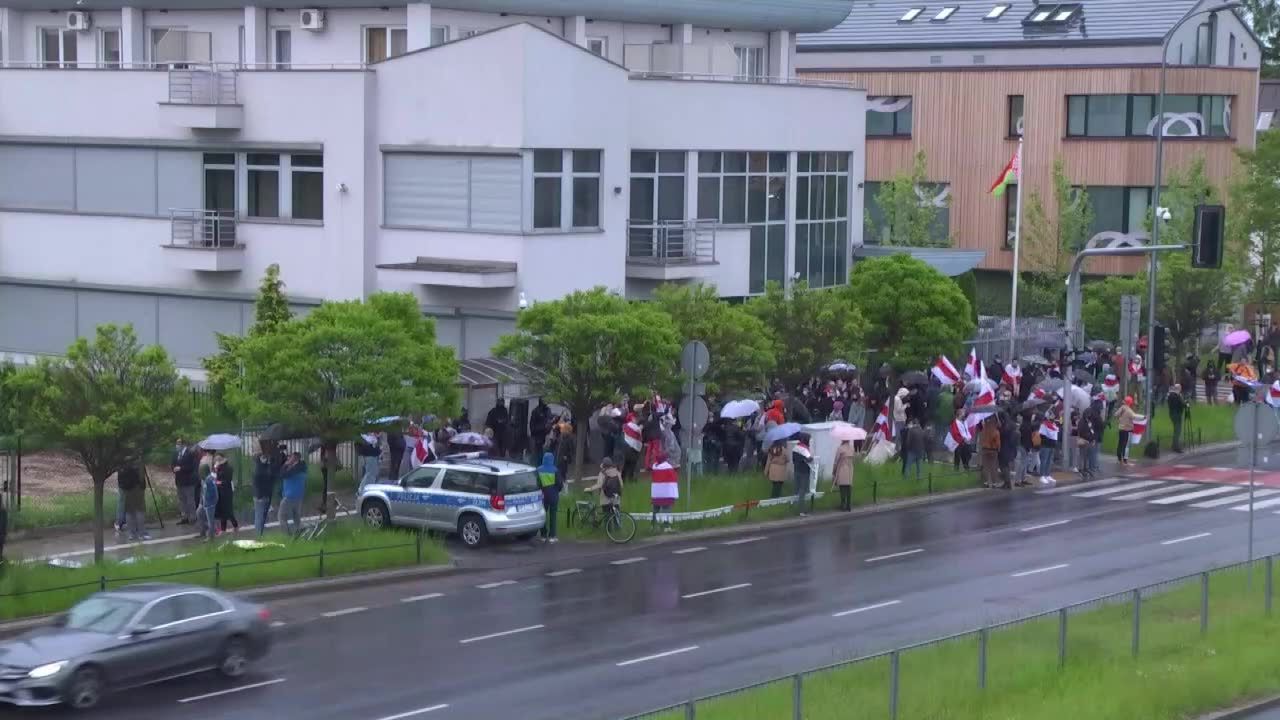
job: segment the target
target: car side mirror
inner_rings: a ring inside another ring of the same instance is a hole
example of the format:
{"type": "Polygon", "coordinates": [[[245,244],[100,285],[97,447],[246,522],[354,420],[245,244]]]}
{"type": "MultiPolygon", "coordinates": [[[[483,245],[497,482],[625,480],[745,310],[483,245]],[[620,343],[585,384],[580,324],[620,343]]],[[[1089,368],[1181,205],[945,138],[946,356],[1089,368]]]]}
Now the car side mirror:
{"type": "Polygon", "coordinates": [[[409,484],[408,476],[400,478],[398,484],[403,488],[407,488],[409,484]]]}

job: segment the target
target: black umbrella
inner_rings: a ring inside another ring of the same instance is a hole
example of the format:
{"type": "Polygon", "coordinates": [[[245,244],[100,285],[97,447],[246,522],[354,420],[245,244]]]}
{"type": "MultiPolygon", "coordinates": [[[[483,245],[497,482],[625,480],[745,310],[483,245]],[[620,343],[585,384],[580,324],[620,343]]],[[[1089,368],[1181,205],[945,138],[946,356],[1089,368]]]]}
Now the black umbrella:
{"type": "Polygon", "coordinates": [[[1090,350],[1097,352],[1110,352],[1113,347],[1112,343],[1102,340],[1093,340],[1086,343],[1085,347],[1090,350]]]}
{"type": "Polygon", "coordinates": [[[1051,378],[1043,381],[1036,385],[1036,389],[1040,389],[1049,393],[1058,391],[1064,387],[1065,383],[1061,378],[1051,378]]]}
{"type": "Polygon", "coordinates": [[[922,371],[908,371],[902,375],[901,380],[904,386],[928,385],[928,377],[922,371]]]}
{"type": "Polygon", "coordinates": [[[1093,374],[1082,369],[1077,369],[1073,371],[1073,377],[1077,382],[1091,384],[1096,380],[1093,374]]]}
{"type": "Polygon", "coordinates": [[[1020,362],[1025,365],[1029,365],[1048,366],[1050,363],[1043,356],[1037,355],[1027,355],[1020,358],[1020,362]]]}
{"type": "Polygon", "coordinates": [[[1046,399],[1041,398],[1037,398],[1033,396],[1029,398],[1021,404],[1021,409],[1025,411],[1037,408],[1047,403],[1046,399]]]}
{"type": "Polygon", "coordinates": [[[277,442],[295,439],[302,439],[312,437],[312,433],[297,431],[286,427],[282,424],[278,423],[273,423],[267,427],[265,431],[259,436],[260,440],[277,442]]]}

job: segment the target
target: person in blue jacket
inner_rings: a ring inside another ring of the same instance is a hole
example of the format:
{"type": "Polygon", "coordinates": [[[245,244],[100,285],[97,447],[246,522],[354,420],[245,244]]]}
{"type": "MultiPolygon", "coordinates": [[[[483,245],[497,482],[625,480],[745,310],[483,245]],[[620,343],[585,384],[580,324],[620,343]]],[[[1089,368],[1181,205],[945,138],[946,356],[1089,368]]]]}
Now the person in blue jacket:
{"type": "Polygon", "coordinates": [[[559,497],[563,487],[563,482],[558,472],[554,454],[546,451],[543,455],[542,463],[537,469],[539,484],[542,492],[544,508],[547,515],[547,521],[541,533],[545,542],[552,543],[558,542],[557,535],[557,522],[559,497]]]}

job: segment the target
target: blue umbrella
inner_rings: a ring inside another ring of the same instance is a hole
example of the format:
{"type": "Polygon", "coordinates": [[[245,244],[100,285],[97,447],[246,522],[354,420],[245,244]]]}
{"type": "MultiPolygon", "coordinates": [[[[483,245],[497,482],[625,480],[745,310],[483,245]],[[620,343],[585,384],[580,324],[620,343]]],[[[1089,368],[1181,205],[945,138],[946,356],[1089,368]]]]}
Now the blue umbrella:
{"type": "Polygon", "coordinates": [[[787,440],[802,431],[801,425],[797,423],[785,423],[769,430],[764,437],[764,445],[768,446],[778,442],[787,440]]]}

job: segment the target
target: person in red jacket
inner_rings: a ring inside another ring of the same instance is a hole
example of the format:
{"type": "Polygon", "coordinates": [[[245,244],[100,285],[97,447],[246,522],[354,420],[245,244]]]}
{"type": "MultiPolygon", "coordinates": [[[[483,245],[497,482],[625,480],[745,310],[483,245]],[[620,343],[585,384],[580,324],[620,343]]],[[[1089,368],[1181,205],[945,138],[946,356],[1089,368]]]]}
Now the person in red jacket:
{"type": "Polygon", "coordinates": [[[781,399],[775,399],[770,407],[765,413],[765,418],[766,422],[773,422],[779,425],[785,423],[784,404],[781,399]]]}

